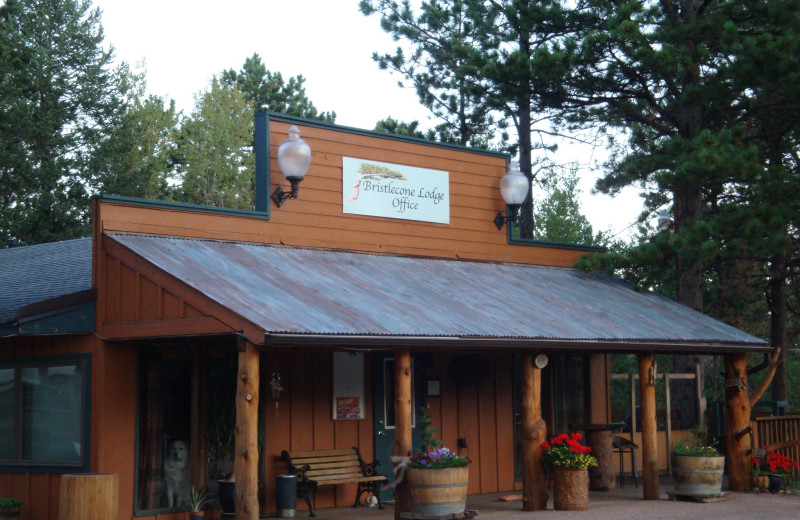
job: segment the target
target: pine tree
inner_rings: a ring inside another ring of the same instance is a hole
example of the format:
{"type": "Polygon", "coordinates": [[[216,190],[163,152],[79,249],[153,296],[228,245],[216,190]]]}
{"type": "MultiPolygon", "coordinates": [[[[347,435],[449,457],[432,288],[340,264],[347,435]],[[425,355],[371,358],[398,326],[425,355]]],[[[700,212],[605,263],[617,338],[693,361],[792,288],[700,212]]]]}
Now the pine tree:
{"type": "Polygon", "coordinates": [[[118,87],[119,72],[111,68],[112,52],[104,49],[100,13],[88,0],[7,0],[0,10],[0,148],[0,235],[28,244],[82,236],[88,233],[88,166],[99,142],[106,134],[104,123],[122,103],[118,87]]]}
{"type": "Polygon", "coordinates": [[[214,76],[207,91],[197,96],[195,109],[183,125],[179,144],[182,161],[181,165],[183,201],[197,204],[231,208],[254,209],[254,158],[251,146],[254,126],[253,107],[246,95],[236,87],[227,87],[214,76]]]}
{"type": "Polygon", "coordinates": [[[285,82],[282,75],[279,71],[274,73],[268,70],[257,53],[250,57],[246,58],[241,70],[237,73],[233,68],[223,72],[221,76],[222,83],[230,88],[235,86],[241,91],[245,93],[257,111],[267,110],[275,112],[334,123],[336,118],[336,112],[319,112],[312,102],[307,98],[304,85],[305,79],[301,74],[290,78],[285,82]]]}

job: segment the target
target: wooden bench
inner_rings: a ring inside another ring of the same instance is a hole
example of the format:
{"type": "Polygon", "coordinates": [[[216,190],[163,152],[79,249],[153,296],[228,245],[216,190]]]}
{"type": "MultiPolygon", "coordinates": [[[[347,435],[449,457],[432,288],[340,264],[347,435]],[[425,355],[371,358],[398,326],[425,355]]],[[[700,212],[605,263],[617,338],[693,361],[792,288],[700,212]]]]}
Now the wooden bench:
{"type": "Polygon", "coordinates": [[[379,508],[383,509],[379,494],[381,483],[389,480],[387,477],[376,473],[375,469],[381,462],[377,460],[368,464],[364,462],[357,447],[351,449],[281,452],[288,465],[290,474],[295,474],[297,478],[297,497],[305,500],[308,505],[311,517],[315,516],[312,505],[312,495],[319,486],[352,483],[358,483],[358,488],[353,507],[357,507],[361,495],[366,492],[372,493],[377,499],[379,508]]]}

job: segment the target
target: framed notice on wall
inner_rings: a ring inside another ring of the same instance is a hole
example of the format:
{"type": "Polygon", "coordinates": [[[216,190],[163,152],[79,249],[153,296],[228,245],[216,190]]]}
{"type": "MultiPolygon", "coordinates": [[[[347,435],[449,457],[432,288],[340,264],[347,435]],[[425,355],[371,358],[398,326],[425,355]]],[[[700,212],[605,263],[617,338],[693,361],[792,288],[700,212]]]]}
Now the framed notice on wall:
{"type": "Polygon", "coordinates": [[[343,157],[343,213],[449,224],[450,195],[449,190],[449,172],[347,157],[343,157]]]}
{"type": "Polygon", "coordinates": [[[352,419],[364,419],[364,362],[362,353],[343,353],[335,352],[333,356],[333,420],[352,419]]]}

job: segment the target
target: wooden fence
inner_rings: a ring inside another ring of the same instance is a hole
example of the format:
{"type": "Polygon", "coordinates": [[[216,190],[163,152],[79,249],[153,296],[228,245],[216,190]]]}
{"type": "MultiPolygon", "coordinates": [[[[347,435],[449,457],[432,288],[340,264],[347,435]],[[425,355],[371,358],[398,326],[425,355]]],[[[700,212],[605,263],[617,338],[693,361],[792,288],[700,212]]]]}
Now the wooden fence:
{"type": "MultiPolygon", "coordinates": [[[[752,440],[752,446],[754,450],[768,446],[772,449],[796,461],[800,461],[800,415],[790,415],[788,416],[756,417],[751,420],[752,440]]],[[[800,479],[800,470],[793,470],[793,478],[800,479]]]]}

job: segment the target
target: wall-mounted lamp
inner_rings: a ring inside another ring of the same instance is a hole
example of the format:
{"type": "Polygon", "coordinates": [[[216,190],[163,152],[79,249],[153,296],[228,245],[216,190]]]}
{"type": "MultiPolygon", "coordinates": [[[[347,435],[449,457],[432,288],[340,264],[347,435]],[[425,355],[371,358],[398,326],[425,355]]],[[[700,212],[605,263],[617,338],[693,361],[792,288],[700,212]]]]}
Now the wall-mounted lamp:
{"type": "Polygon", "coordinates": [[[500,184],[501,193],[503,198],[506,203],[508,211],[508,216],[504,216],[502,212],[498,212],[494,220],[495,224],[500,231],[506,222],[515,222],[519,212],[520,208],[526,197],[530,188],[530,183],[526,176],[520,170],[519,163],[513,162],[510,169],[502,178],[500,184]]]}
{"type": "Polygon", "coordinates": [[[286,199],[298,197],[298,187],[299,183],[304,177],[310,165],[311,157],[311,150],[307,143],[299,137],[300,131],[296,126],[292,125],[289,129],[289,137],[279,146],[278,153],[278,160],[279,166],[284,175],[291,185],[291,192],[285,192],[279,187],[272,193],[271,198],[279,208],[285,201],[286,199]]]}

